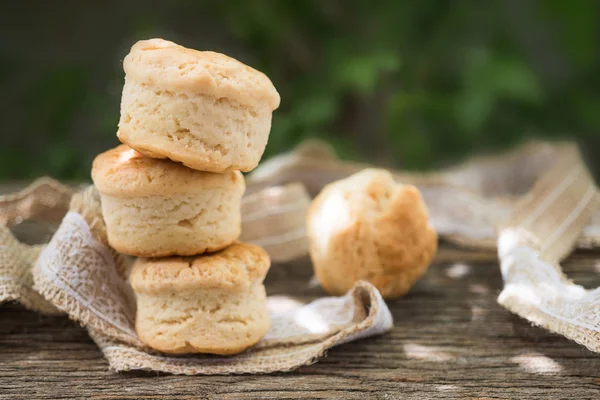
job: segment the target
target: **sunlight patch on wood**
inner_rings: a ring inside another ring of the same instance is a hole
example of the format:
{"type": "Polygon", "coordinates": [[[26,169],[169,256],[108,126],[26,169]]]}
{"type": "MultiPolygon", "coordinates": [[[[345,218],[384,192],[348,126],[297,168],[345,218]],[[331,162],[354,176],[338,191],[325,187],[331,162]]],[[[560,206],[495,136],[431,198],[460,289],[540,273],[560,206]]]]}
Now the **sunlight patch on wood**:
{"type": "Polygon", "coordinates": [[[460,279],[469,274],[470,272],[470,268],[468,265],[461,263],[456,263],[446,269],[446,274],[449,278],[454,279],[460,279]]]}
{"type": "Polygon", "coordinates": [[[451,385],[445,384],[443,385],[437,385],[436,388],[439,391],[455,391],[459,389],[459,387],[455,385],[451,385]]]}
{"type": "Polygon", "coordinates": [[[489,312],[485,309],[481,307],[477,306],[471,306],[471,319],[472,321],[485,319],[485,315],[489,312]]]}
{"type": "Polygon", "coordinates": [[[487,294],[490,292],[489,288],[484,285],[480,284],[472,284],[470,285],[469,286],[469,290],[471,293],[478,294],[482,295],[487,294]]]}
{"type": "Polygon", "coordinates": [[[414,343],[408,343],[402,346],[405,353],[408,358],[426,361],[435,362],[442,362],[454,360],[456,356],[450,353],[434,347],[428,346],[419,345],[414,343]]]}
{"type": "Polygon", "coordinates": [[[510,361],[519,365],[526,372],[538,374],[552,374],[561,372],[563,368],[560,364],[548,357],[538,353],[529,353],[520,355],[511,358],[510,361]]]}

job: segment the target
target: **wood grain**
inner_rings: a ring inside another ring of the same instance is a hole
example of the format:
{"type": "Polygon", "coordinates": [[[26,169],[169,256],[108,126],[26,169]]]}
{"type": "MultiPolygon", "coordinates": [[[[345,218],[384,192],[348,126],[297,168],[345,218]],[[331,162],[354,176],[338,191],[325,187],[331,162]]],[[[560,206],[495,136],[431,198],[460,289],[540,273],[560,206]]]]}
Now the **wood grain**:
{"type": "MultiPolygon", "coordinates": [[[[389,303],[396,322],[394,330],[387,335],[342,345],[332,350],[319,363],[285,374],[254,376],[189,377],[137,372],[117,374],[108,371],[106,363],[84,329],[64,317],[43,317],[10,303],[0,309],[0,399],[88,398],[93,399],[161,399],[167,397],[221,399],[285,398],[318,399],[418,399],[441,398],[457,399],[562,398],[598,398],[600,394],[600,356],[560,337],[531,326],[498,306],[494,300],[502,285],[497,265],[482,264],[438,264],[431,267],[428,273],[405,298],[389,303]]],[[[306,300],[323,293],[309,285],[311,274],[308,259],[274,267],[266,280],[269,294],[288,294],[306,300]]],[[[585,255],[570,259],[566,269],[572,278],[588,287],[600,285],[595,256],[585,255]]]]}
{"type": "MultiPolygon", "coordinates": [[[[194,399],[416,399],[520,399],[565,398],[588,399],[600,398],[600,356],[568,340],[535,327],[498,306],[495,299],[502,286],[498,265],[487,257],[464,257],[465,262],[449,263],[447,259],[456,257],[460,252],[446,252],[450,257],[441,257],[406,297],[389,303],[395,322],[395,329],[387,335],[346,344],[333,349],[318,363],[285,374],[197,377],[135,372],[117,374],[109,371],[101,354],[83,329],[65,317],[45,317],[26,310],[16,304],[5,304],[0,307],[0,399],[156,399],[171,398],[194,399]]],[[[266,280],[268,294],[290,295],[306,301],[323,294],[320,289],[310,286],[311,270],[308,258],[283,265],[274,265],[266,280]]],[[[589,288],[600,286],[600,254],[589,252],[570,257],[564,268],[571,278],[589,288]]]]}

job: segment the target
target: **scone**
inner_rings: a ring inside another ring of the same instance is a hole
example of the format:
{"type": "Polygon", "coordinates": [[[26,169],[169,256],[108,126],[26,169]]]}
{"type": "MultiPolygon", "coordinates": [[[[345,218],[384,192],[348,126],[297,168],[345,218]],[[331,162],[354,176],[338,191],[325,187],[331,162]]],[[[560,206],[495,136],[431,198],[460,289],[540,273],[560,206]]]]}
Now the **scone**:
{"type": "Polygon", "coordinates": [[[256,167],[265,149],[271,126],[272,112],[279,106],[280,96],[267,76],[226,55],[208,51],[195,51],[161,39],[138,41],[124,59],[125,81],[122,97],[118,136],[121,141],[142,153],[155,158],[167,158],[180,162],[193,169],[219,173],[236,170],[247,172],[256,167]]]}
{"type": "Polygon", "coordinates": [[[311,204],[307,219],[307,230],[309,238],[309,249],[315,273],[323,288],[336,296],[349,291],[357,280],[365,280],[375,285],[385,298],[394,298],[406,294],[416,281],[425,272],[437,249],[437,234],[428,222],[428,213],[419,191],[415,187],[396,183],[388,171],[377,169],[366,169],[354,175],[326,186],[311,204]]]}
{"type": "Polygon", "coordinates": [[[196,171],[171,161],[148,158],[123,144],[96,157],[92,169],[92,178],[101,196],[102,211],[106,226],[109,244],[118,251],[129,255],[145,257],[159,257],[173,255],[185,256],[220,250],[237,240],[241,232],[241,199],[245,190],[244,178],[240,172],[231,172],[223,174],[196,171]]]}
{"type": "Polygon", "coordinates": [[[237,243],[219,252],[190,258],[138,259],[132,268],[130,279],[137,301],[136,330],[141,341],[150,347],[166,353],[207,353],[225,355],[238,353],[257,343],[268,331],[270,323],[263,280],[270,266],[269,256],[261,247],[243,243],[237,243]]]}

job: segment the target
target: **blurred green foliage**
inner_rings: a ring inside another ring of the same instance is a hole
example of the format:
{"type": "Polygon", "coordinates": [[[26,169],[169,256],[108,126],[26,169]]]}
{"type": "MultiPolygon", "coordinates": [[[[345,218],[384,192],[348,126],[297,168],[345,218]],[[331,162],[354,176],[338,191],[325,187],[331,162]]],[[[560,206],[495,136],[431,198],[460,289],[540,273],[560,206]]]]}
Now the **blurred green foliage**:
{"type": "MultiPolygon", "coordinates": [[[[360,159],[403,168],[433,168],[475,152],[506,149],[526,137],[565,138],[599,134],[600,122],[598,20],[600,3],[594,0],[563,1],[559,0],[520,1],[516,0],[412,1],[384,0],[318,1],[232,1],[215,2],[178,1],[159,11],[147,10],[126,21],[131,32],[129,46],[134,40],[155,36],[179,41],[186,46],[228,52],[269,75],[283,98],[275,117],[266,156],[287,150],[306,137],[321,137],[331,142],[343,157],[360,159]],[[203,22],[211,32],[210,38],[202,29],[203,22]]],[[[23,137],[41,137],[42,151],[3,138],[0,153],[0,178],[16,178],[47,174],[62,178],[87,178],[92,155],[113,143],[118,115],[118,89],[109,93],[97,87],[123,84],[119,62],[128,47],[109,55],[115,59],[103,66],[92,64],[83,67],[76,57],[45,70],[28,84],[16,104],[27,112],[14,111],[15,117],[25,119],[23,137]],[[79,120],[94,122],[79,142],[72,140],[79,120]],[[90,83],[93,68],[106,69],[99,82],[90,83]],[[31,151],[37,151],[35,160],[31,160],[31,151]]],[[[0,84],[8,83],[19,68],[10,62],[0,66],[0,84]]]]}

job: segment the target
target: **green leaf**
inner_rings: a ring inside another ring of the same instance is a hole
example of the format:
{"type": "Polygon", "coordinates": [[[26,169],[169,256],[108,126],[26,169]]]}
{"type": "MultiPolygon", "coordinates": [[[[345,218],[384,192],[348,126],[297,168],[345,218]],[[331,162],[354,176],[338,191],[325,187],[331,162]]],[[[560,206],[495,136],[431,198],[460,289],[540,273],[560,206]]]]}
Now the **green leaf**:
{"type": "Polygon", "coordinates": [[[348,60],[341,66],[338,72],[338,79],[341,84],[362,94],[368,94],[374,91],[381,75],[380,74],[398,71],[400,67],[400,59],[398,54],[394,52],[383,52],[378,53],[356,56],[348,60]]]}
{"type": "Polygon", "coordinates": [[[338,111],[337,106],[337,100],[333,97],[324,97],[317,97],[309,98],[297,104],[295,108],[292,111],[292,116],[300,121],[303,126],[312,126],[327,123],[332,121],[338,111]]]}
{"type": "Polygon", "coordinates": [[[457,99],[455,104],[456,108],[455,113],[458,122],[464,131],[471,134],[480,130],[490,114],[494,104],[494,100],[489,91],[479,91],[473,90],[464,93],[459,97],[457,99]]]}
{"type": "Polygon", "coordinates": [[[489,85],[492,92],[498,97],[509,98],[535,104],[539,103],[542,97],[542,90],[537,77],[529,67],[519,60],[513,59],[497,59],[488,65],[485,74],[489,80],[489,85]]]}
{"type": "Polygon", "coordinates": [[[538,78],[528,65],[521,60],[515,57],[509,57],[497,55],[490,55],[484,52],[479,51],[475,51],[469,61],[465,71],[464,79],[465,91],[470,92],[488,92],[491,97],[495,100],[501,98],[523,101],[529,103],[538,103],[542,97],[542,90],[538,78]]]}

